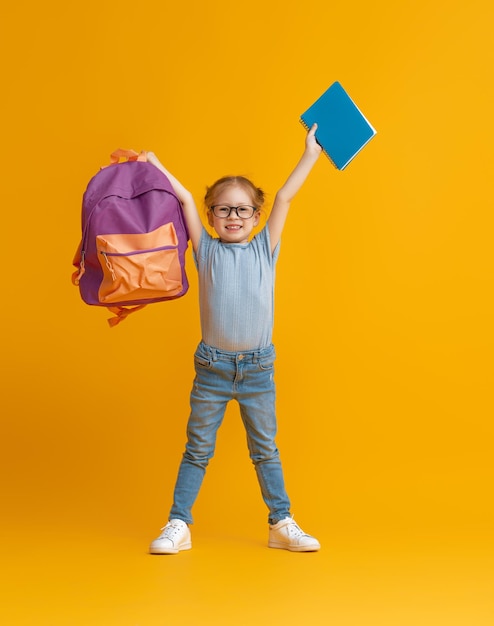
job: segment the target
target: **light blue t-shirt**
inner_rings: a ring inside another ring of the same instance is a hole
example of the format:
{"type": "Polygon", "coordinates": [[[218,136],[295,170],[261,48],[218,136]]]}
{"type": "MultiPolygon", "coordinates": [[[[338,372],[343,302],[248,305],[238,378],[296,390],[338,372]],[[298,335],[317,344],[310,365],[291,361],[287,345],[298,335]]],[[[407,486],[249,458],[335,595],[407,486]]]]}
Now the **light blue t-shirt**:
{"type": "Polygon", "coordinates": [[[195,258],[199,279],[199,294],[202,340],[207,344],[218,349],[228,351],[242,351],[268,347],[271,343],[274,318],[274,297],[275,267],[279,251],[279,243],[272,255],[269,234],[269,230],[266,225],[250,242],[242,244],[223,243],[220,239],[211,237],[207,231],[203,230],[195,258]]]}

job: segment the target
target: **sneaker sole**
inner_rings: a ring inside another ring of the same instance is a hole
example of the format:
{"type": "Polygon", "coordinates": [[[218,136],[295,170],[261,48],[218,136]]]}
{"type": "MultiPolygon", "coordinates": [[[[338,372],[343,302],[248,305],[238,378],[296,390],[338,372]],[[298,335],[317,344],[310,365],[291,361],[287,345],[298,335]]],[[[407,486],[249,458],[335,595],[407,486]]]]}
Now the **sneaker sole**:
{"type": "Polygon", "coordinates": [[[190,550],[192,547],[191,543],[181,545],[179,548],[154,548],[150,547],[149,552],[151,554],[163,555],[168,554],[176,554],[181,551],[190,550]]]}
{"type": "Polygon", "coordinates": [[[269,548],[278,549],[283,549],[294,552],[315,552],[320,550],[320,546],[290,546],[286,544],[282,543],[274,542],[269,542],[268,545],[269,548]]]}

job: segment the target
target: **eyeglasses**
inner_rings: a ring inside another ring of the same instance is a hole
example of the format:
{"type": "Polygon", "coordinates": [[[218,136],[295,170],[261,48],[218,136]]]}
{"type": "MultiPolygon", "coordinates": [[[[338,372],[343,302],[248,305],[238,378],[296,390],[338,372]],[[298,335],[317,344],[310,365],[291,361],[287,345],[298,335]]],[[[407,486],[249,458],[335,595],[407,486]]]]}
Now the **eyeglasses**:
{"type": "Polygon", "coordinates": [[[248,219],[252,217],[256,211],[256,207],[248,205],[231,206],[227,205],[212,205],[211,209],[214,215],[219,218],[228,218],[233,210],[239,218],[244,219],[248,219]]]}

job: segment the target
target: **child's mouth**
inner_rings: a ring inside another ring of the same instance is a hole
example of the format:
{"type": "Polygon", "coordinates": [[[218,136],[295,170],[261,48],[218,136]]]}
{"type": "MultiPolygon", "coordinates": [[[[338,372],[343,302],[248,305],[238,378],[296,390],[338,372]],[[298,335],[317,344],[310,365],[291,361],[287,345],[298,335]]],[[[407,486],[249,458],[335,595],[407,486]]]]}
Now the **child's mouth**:
{"type": "Polygon", "coordinates": [[[232,230],[236,231],[241,229],[241,225],[231,225],[224,227],[228,230],[232,230]]]}

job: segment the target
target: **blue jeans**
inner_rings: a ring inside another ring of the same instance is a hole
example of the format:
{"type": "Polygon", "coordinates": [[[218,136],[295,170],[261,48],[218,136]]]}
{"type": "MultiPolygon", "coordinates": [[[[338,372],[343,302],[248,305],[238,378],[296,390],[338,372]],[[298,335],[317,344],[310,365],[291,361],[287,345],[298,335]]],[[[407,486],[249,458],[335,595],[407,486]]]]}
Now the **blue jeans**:
{"type": "Polygon", "coordinates": [[[276,430],[274,367],[275,353],[274,346],[254,351],[234,352],[221,351],[200,342],[194,357],[196,374],[190,399],[191,411],[187,427],[187,444],[180,466],[174,492],[174,500],[169,519],[180,519],[188,523],[193,523],[191,510],[200,489],[208,463],[214,455],[217,431],[223,420],[227,404],[231,400],[236,400],[240,407],[240,414],[246,430],[249,455],[255,467],[263,498],[269,510],[269,523],[273,524],[290,515],[290,502],[286,493],[279,453],[275,443],[276,430]]]}

